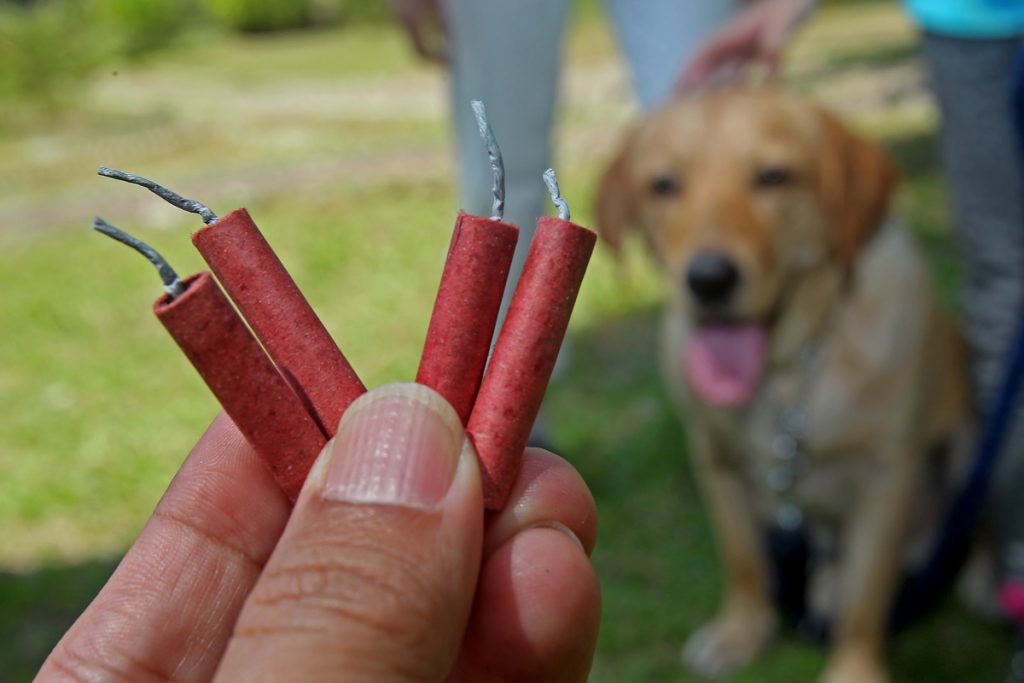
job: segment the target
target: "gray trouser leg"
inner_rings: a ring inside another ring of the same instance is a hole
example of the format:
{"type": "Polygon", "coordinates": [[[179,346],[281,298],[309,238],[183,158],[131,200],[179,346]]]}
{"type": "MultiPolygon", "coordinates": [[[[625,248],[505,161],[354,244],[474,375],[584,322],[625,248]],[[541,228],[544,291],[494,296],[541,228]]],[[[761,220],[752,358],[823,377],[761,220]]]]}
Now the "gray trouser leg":
{"type": "Polygon", "coordinates": [[[552,133],[560,70],[563,37],[570,3],[566,0],[444,0],[443,6],[452,38],[452,101],[462,205],[465,210],[476,215],[490,216],[492,175],[469,102],[475,98],[483,101],[504,158],[506,174],[506,221],[520,225],[521,233],[502,310],[502,318],[525,258],[538,217],[547,213],[549,199],[541,175],[551,162],[552,133]]]}
{"type": "MultiPolygon", "coordinates": [[[[964,263],[964,299],[968,337],[973,353],[973,373],[980,405],[985,408],[999,388],[1011,344],[1024,312],[1024,171],[1010,105],[1010,81],[1012,64],[1021,45],[1020,40],[962,40],[925,34],[922,49],[929,65],[942,115],[942,147],[954,212],[956,232],[964,263]]],[[[991,512],[1003,559],[1015,554],[1011,546],[1024,542],[1024,412],[1019,409],[1003,449],[991,492],[991,512]]],[[[1024,565],[1010,569],[1024,578],[1024,565]]]]}

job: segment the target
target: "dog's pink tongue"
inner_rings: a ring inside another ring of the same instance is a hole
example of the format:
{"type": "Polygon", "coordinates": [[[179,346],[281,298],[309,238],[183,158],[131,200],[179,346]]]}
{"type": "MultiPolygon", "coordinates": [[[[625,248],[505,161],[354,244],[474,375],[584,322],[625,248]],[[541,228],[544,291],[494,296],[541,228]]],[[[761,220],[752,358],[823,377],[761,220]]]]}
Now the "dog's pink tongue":
{"type": "Polygon", "coordinates": [[[764,330],[757,324],[743,325],[711,325],[698,328],[690,339],[685,350],[685,367],[692,387],[704,402],[717,406],[736,406],[749,400],[756,390],[764,367],[766,351],[766,339],[764,330]]]}

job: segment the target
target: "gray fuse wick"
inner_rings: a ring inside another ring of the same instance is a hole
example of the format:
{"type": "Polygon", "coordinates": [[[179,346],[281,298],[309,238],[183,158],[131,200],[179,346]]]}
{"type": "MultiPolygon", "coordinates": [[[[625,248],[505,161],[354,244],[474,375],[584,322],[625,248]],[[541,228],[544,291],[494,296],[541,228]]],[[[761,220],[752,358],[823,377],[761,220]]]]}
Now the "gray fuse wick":
{"type": "Polygon", "coordinates": [[[112,225],[100,217],[96,217],[93,222],[93,228],[117,241],[134,249],[150,261],[156,268],[163,283],[163,288],[173,301],[184,293],[186,288],[175,271],[163,257],[154,249],[144,242],[112,225]]]}
{"type": "Polygon", "coordinates": [[[480,135],[485,145],[494,177],[492,190],[493,194],[492,214],[491,219],[497,221],[503,220],[504,214],[505,192],[505,177],[504,166],[501,152],[492,129],[487,120],[485,107],[481,100],[472,100],[471,104],[478,126],[480,135]]]}
{"type": "Polygon", "coordinates": [[[209,207],[195,200],[187,199],[176,193],[150,180],[137,175],[104,166],[101,166],[98,171],[99,175],[138,185],[149,190],[167,202],[180,209],[199,215],[207,226],[219,219],[209,207]]]}
{"type": "Polygon", "coordinates": [[[559,219],[569,221],[571,218],[570,208],[566,200],[561,197],[557,176],[553,168],[549,168],[543,174],[543,180],[548,189],[554,204],[558,207],[559,219]]]}

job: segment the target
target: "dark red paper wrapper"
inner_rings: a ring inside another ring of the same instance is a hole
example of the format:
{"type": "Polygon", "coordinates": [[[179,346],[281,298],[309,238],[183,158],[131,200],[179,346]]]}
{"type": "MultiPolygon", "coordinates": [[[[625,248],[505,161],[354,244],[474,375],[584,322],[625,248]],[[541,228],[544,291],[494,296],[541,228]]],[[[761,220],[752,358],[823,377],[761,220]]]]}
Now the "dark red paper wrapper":
{"type": "Polygon", "coordinates": [[[426,338],[416,381],[432,388],[446,398],[466,425],[480,384],[518,237],[519,229],[514,225],[460,212],[455,226],[426,338]]]}
{"type": "Polygon", "coordinates": [[[549,381],[596,239],[594,232],[565,220],[546,217],[540,219],[526,262],[485,374],[466,429],[480,457],[485,504],[489,511],[503,508],[519,470],[523,453],[549,381]]]}
{"type": "Polygon", "coordinates": [[[245,209],[238,209],[195,233],[193,242],[292,388],[303,400],[326,435],[333,437],[344,409],[366,389],[245,209]]]}
{"type": "Polygon", "coordinates": [[[186,279],[186,292],[172,301],[166,294],[155,303],[154,312],[202,377],[225,411],[270,469],[279,485],[292,501],[296,499],[308,472],[325,443],[325,438],[299,399],[279,373],[209,273],[204,272],[186,279]]]}

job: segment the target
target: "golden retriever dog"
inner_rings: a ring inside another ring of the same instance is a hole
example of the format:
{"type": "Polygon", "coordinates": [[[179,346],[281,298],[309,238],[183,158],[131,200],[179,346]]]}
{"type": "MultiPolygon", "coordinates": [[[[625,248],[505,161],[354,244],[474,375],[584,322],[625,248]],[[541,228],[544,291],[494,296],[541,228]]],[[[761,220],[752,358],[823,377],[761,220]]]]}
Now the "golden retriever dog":
{"type": "Polygon", "coordinates": [[[816,106],[780,91],[735,89],[709,93],[670,104],[633,127],[603,179],[598,202],[599,226],[604,238],[617,249],[630,229],[639,230],[664,274],[669,291],[661,338],[662,372],[688,423],[691,451],[715,534],[724,576],[724,594],[718,614],[690,637],[682,654],[692,671],[719,678],[754,659],[771,641],[779,625],[765,530],[803,528],[816,557],[808,584],[809,609],[830,619],[832,639],[823,681],[830,683],[881,683],[888,680],[885,652],[888,612],[909,556],[927,545],[949,492],[949,480],[935,477],[943,447],[969,444],[971,421],[964,349],[952,321],[939,309],[924,258],[888,208],[898,177],[885,153],[816,106]]]}

